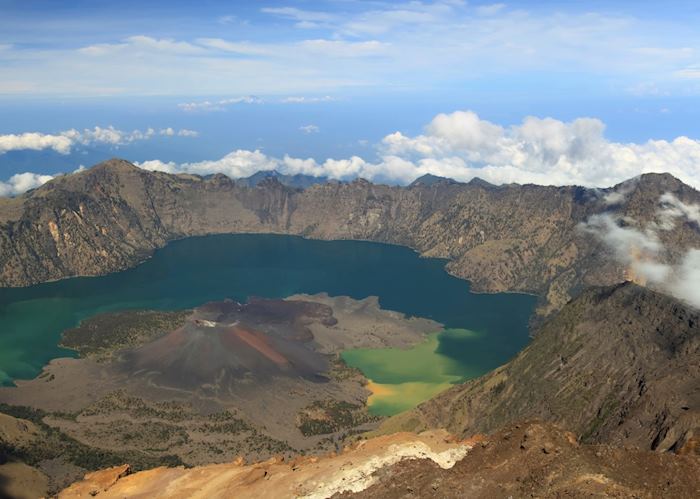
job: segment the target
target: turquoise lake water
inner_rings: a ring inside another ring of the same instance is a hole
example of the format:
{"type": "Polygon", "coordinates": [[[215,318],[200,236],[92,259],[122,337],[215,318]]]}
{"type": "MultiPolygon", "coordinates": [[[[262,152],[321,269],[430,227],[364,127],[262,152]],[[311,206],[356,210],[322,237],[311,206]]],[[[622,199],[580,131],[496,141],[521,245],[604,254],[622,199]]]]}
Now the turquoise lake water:
{"type": "Polygon", "coordinates": [[[528,341],[527,322],[535,304],[535,297],[519,294],[470,294],[468,282],[447,275],[444,269],[445,260],[420,258],[413,250],[398,246],[356,241],[314,241],[291,236],[267,235],[218,235],[177,240],[155,253],[152,258],[135,268],[106,276],[74,278],[22,288],[0,288],[0,382],[10,385],[13,379],[33,378],[50,359],[73,356],[73,352],[57,347],[61,331],[78,324],[80,320],[101,312],[131,308],[162,309],[166,310],[190,308],[208,301],[229,298],[241,301],[250,296],[277,298],[293,294],[326,292],[331,295],[346,295],[359,299],[373,294],[379,297],[382,308],[433,319],[456,331],[439,335],[429,347],[419,346],[425,354],[415,353],[404,358],[388,349],[385,361],[377,353],[349,355],[352,364],[362,369],[374,383],[387,384],[444,382],[476,376],[502,364],[524,347],[528,341]],[[415,369],[406,369],[406,361],[422,363],[415,369]],[[445,376],[436,378],[436,369],[445,376]]]}

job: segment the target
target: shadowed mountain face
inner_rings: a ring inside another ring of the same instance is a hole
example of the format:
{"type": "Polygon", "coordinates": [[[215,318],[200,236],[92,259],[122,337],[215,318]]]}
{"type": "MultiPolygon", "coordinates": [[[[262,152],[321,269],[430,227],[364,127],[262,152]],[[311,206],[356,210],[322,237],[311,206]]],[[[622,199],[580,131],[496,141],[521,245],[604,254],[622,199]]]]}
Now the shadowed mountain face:
{"type": "Polygon", "coordinates": [[[587,442],[631,446],[652,450],[698,453],[700,446],[700,313],[675,300],[631,283],[625,283],[614,287],[589,289],[541,328],[532,343],[512,361],[482,377],[457,386],[420,405],[415,411],[398,416],[388,427],[402,424],[409,428],[440,427],[462,435],[491,431],[518,419],[539,418],[556,422],[577,433],[587,442]]]}
{"type": "MultiPolygon", "coordinates": [[[[700,203],[700,194],[671,176],[651,174],[617,188],[603,190],[574,187],[550,187],[530,185],[494,186],[477,180],[464,184],[427,178],[408,187],[375,185],[363,180],[315,185],[303,190],[286,187],[273,176],[253,187],[220,175],[204,178],[192,175],[175,175],[146,171],[120,160],[111,160],[83,172],[60,177],[16,199],[0,199],[0,286],[21,286],[74,275],[96,275],[132,267],[172,239],[204,234],[253,232],[291,234],[320,239],[357,239],[408,245],[426,256],[448,258],[448,270],[455,275],[470,280],[475,291],[524,291],[543,297],[539,314],[545,316],[557,310],[586,286],[612,284],[624,280],[626,269],[597,238],[579,228],[593,214],[611,212],[646,223],[657,215],[660,196],[668,192],[688,205],[700,203]],[[618,195],[614,206],[604,196],[614,191],[618,195]]],[[[676,259],[690,248],[700,247],[700,230],[686,222],[658,235],[671,257],[676,259]]]]}
{"type": "Polygon", "coordinates": [[[147,376],[158,385],[189,390],[204,385],[210,388],[225,389],[237,381],[256,382],[269,381],[273,376],[300,377],[317,381],[326,380],[321,374],[328,370],[327,358],[313,350],[313,335],[307,326],[315,322],[329,326],[335,323],[331,308],[322,304],[299,301],[253,299],[244,304],[233,301],[213,302],[196,309],[183,326],[152,342],[124,354],[122,368],[147,376]]]}

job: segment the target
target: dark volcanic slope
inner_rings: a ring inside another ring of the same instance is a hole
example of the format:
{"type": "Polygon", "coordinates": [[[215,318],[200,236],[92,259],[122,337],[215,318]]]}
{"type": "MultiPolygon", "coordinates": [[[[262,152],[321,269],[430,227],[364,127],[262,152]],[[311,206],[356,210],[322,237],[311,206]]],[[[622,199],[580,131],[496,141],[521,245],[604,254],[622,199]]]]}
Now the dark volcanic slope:
{"type": "MultiPolygon", "coordinates": [[[[405,187],[390,187],[359,180],[345,184],[331,183],[300,190],[284,186],[273,177],[251,187],[218,174],[207,178],[144,171],[122,160],[111,160],[80,173],[60,177],[16,199],[0,200],[0,286],[20,286],[73,275],[97,275],[133,266],[174,238],[215,233],[265,232],[293,234],[322,239],[359,239],[396,243],[413,247],[425,255],[451,259],[448,268],[456,275],[471,280],[476,289],[484,291],[526,291],[542,295],[547,305],[540,311],[546,314],[561,307],[585,284],[611,284],[622,280],[624,269],[613,262],[596,239],[576,227],[591,214],[610,209],[601,199],[601,191],[574,187],[553,187],[509,185],[497,187],[477,180],[464,184],[434,178],[405,187]]],[[[670,191],[686,203],[700,203],[700,194],[670,175],[643,175],[616,210],[641,220],[653,219],[660,195],[670,191]]],[[[700,245],[700,232],[689,224],[683,224],[660,235],[678,252],[700,245]]]]}
{"type": "Polygon", "coordinates": [[[330,307],[313,302],[254,299],[244,305],[235,301],[213,302],[196,309],[183,326],[153,341],[124,354],[123,368],[147,375],[159,385],[190,390],[202,385],[216,389],[227,388],[235,381],[262,382],[275,376],[300,377],[315,380],[323,380],[322,374],[329,369],[326,357],[316,352],[311,343],[314,337],[307,326],[314,321],[329,325],[336,323],[330,307]]]}
{"type": "Polygon", "coordinates": [[[508,364],[482,377],[451,389],[420,406],[414,412],[402,415],[392,425],[445,427],[461,436],[492,431],[509,422],[534,417],[556,422],[580,435],[583,441],[637,446],[643,449],[697,451],[700,434],[700,314],[668,297],[630,283],[588,290],[567,306],[543,327],[529,346],[508,364]]]}

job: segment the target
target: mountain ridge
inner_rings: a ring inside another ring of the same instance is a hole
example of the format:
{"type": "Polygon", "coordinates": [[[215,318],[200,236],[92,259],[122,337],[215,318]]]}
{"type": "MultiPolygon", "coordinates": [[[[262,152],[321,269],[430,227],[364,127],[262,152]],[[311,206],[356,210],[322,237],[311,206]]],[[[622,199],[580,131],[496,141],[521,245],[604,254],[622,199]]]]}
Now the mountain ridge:
{"type": "MultiPolygon", "coordinates": [[[[474,291],[489,292],[509,291],[533,293],[543,297],[538,314],[545,316],[557,310],[586,286],[611,284],[625,279],[625,266],[615,261],[598,240],[578,228],[589,216],[611,211],[603,197],[614,190],[510,184],[496,187],[482,182],[438,182],[407,187],[376,185],[364,180],[313,185],[302,190],[266,180],[250,188],[220,174],[207,178],[186,174],[170,174],[143,170],[123,160],[109,160],[87,170],[58,178],[17,198],[0,203],[0,286],[22,286],[78,275],[96,275],[122,270],[138,264],[154,251],[175,239],[206,234],[260,232],[298,235],[318,239],[358,239],[409,246],[425,256],[448,259],[447,270],[455,276],[470,280],[474,291]]],[[[634,188],[620,195],[623,202],[617,205],[620,215],[653,220],[660,195],[671,192],[686,203],[700,203],[700,193],[672,177],[664,174],[643,176],[633,182],[634,188]]],[[[684,226],[661,236],[673,243],[676,256],[691,247],[700,247],[700,231],[684,226]]]]}

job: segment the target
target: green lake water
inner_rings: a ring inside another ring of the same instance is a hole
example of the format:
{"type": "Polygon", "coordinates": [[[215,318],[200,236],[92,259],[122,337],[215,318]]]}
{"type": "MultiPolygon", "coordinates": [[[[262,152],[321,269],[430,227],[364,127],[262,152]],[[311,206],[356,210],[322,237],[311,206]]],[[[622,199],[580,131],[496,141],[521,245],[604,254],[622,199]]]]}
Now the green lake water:
{"type": "Polygon", "coordinates": [[[22,288],[0,288],[0,383],[11,384],[13,379],[33,378],[50,359],[73,356],[73,352],[57,347],[61,331],[96,313],[131,308],[141,308],[169,310],[190,308],[207,301],[229,298],[241,301],[250,296],[285,297],[292,294],[326,292],[331,295],[347,295],[357,299],[377,295],[383,308],[432,319],[445,324],[446,331],[428,337],[425,342],[409,350],[387,349],[361,349],[344,352],[346,362],[362,370],[377,389],[370,401],[372,410],[380,414],[390,414],[412,406],[454,382],[477,376],[505,362],[525,346],[528,340],[527,323],[535,303],[535,297],[519,294],[470,294],[468,282],[449,276],[444,269],[445,260],[421,258],[410,249],[398,246],[356,241],[315,241],[289,236],[267,235],[216,235],[176,241],[156,252],[152,258],[135,268],[106,276],[74,278],[22,288]]]}

